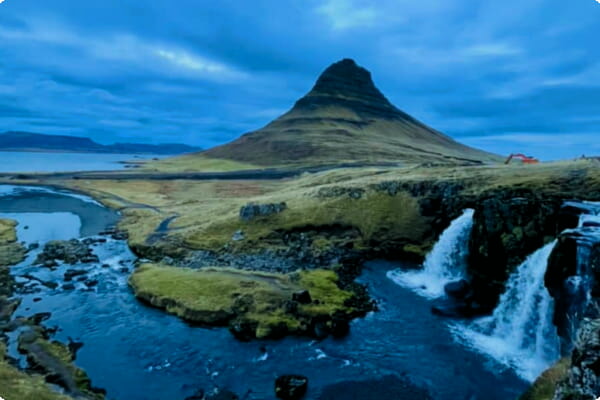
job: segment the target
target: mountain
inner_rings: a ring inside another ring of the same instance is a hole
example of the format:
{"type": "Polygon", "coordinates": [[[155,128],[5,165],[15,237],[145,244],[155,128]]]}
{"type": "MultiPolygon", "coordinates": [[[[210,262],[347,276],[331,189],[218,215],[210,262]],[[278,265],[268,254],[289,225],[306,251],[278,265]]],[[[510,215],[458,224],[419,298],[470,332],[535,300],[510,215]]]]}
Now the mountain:
{"type": "Polygon", "coordinates": [[[117,143],[109,145],[102,145],[88,138],[72,136],[39,134],[35,133],[10,131],[0,135],[0,151],[33,151],[103,153],[140,154],[158,154],[168,155],[188,153],[198,151],[200,148],[179,144],[164,144],[156,145],[133,143],[117,143]]]}
{"type": "Polygon", "coordinates": [[[200,153],[203,157],[223,159],[266,166],[280,165],[401,162],[473,162],[477,163],[499,161],[497,156],[466,146],[431,128],[395,107],[376,87],[369,71],[359,66],[352,59],[345,59],[330,66],[323,72],[310,92],[295,103],[292,109],[261,129],[245,134],[235,141],[200,153]]]}

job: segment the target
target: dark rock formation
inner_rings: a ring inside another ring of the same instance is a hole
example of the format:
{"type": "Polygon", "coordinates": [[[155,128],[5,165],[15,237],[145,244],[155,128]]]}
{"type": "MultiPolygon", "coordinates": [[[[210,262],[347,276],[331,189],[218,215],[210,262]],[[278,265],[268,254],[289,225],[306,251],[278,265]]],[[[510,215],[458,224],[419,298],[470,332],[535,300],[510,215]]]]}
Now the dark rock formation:
{"type": "Polygon", "coordinates": [[[558,219],[561,203],[559,199],[548,198],[531,192],[499,191],[480,201],[475,206],[476,210],[473,229],[469,246],[470,250],[468,271],[471,278],[475,299],[486,309],[490,311],[494,308],[509,276],[528,256],[556,236],[558,219]]]}
{"type": "Polygon", "coordinates": [[[275,386],[275,393],[278,398],[284,400],[298,400],[302,398],[306,393],[308,386],[308,380],[305,376],[295,375],[284,375],[276,379],[275,386]]]}
{"type": "Polygon", "coordinates": [[[286,203],[282,202],[283,203],[257,204],[251,203],[244,206],[240,209],[240,218],[244,221],[249,221],[259,217],[265,217],[283,212],[287,207],[286,203]]]}
{"type": "MultiPolygon", "coordinates": [[[[596,317],[598,313],[597,300],[600,296],[600,228],[592,226],[584,226],[574,229],[569,229],[561,234],[550,258],[548,267],[545,277],[545,283],[555,303],[554,323],[562,340],[561,347],[563,354],[567,354],[571,349],[580,321],[585,317],[596,317]]],[[[574,215],[573,210],[577,208],[573,205],[563,208],[568,216],[574,215]]],[[[590,211],[583,202],[584,208],[578,209],[586,215],[590,211]]],[[[600,211],[600,206],[596,206],[597,210],[592,211],[600,211]]],[[[581,216],[577,216],[578,221],[581,216]]],[[[563,217],[563,221],[567,219],[563,217]]]]}
{"type": "Polygon", "coordinates": [[[450,297],[457,299],[463,300],[468,297],[471,292],[471,287],[468,281],[462,278],[461,280],[449,283],[445,285],[444,290],[446,294],[450,297]]]}
{"type": "Polygon", "coordinates": [[[575,348],[573,352],[567,379],[558,385],[554,398],[554,400],[596,400],[600,390],[600,319],[591,320],[587,319],[583,321],[577,337],[575,348]]]}
{"type": "Polygon", "coordinates": [[[74,239],[67,241],[52,241],[47,243],[44,247],[43,252],[39,254],[34,262],[35,264],[44,265],[54,265],[56,260],[59,260],[72,265],[79,263],[89,263],[98,262],[99,260],[97,256],[93,254],[92,250],[83,242],[76,239],[74,239]]]}

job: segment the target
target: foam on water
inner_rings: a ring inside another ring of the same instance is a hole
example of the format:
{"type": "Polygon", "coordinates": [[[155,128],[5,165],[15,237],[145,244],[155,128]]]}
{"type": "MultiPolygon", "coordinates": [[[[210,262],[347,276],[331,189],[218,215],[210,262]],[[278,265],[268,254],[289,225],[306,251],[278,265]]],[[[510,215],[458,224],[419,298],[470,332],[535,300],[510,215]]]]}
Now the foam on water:
{"type": "Polygon", "coordinates": [[[449,227],[443,232],[431,253],[427,257],[422,269],[417,271],[394,270],[388,273],[388,277],[396,283],[402,286],[407,287],[428,298],[437,298],[444,295],[444,288],[447,283],[458,280],[464,277],[468,253],[468,243],[473,224],[474,210],[468,208],[460,217],[453,221],[449,227]]]}

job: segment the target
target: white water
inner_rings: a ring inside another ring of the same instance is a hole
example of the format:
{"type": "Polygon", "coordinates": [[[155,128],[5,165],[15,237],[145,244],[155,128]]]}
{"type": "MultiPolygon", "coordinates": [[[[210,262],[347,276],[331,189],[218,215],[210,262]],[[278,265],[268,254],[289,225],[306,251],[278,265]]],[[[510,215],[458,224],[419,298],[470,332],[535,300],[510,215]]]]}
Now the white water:
{"type": "Polygon", "coordinates": [[[481,318],[469,326],[456,325],[454,330],[460,340],[479,351],[492,357],[507,367],[514,369],[523,379],[532,381],[559,358],[559,339],[552,321],[554,306],[553,301],[544,284],[544,279],[549,257],[557,242],[552,242],[534,253],[510,276],[505,293],[501,296],[499,304],[491,317],[481,318]]]}
{"type": "Polygon", "coordinates": [[[467,260],[469,236],[473,225],[474,210],[468,208],[460,217],[453,221],[440,237],[434,248],[427,257],[422,269],[417,271],[394,270],[388,273],[388,278],[400,285],[412,289],[420,295],[429,298],[437,298],[445,295],[444,286],[450,282],[464,278],[467,260]]]}

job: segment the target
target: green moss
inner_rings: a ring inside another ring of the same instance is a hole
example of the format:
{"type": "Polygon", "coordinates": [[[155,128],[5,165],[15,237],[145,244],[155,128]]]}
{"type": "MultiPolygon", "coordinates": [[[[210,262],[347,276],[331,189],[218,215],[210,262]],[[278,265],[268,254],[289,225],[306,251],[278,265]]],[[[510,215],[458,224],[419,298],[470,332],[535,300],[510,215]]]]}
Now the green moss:
{"type": "Polygon", "coordinates": [[[352,297],[352,293],[342,290],[338,286],[338,276],[334,271],[326,270],[313,270],[309,271],[300,271],[298,281],[299,286],[309,291],[314,302],[306,305],[301,305],[300,309],[302,313],[312,316],[325,315],[332,315],[337,311],[348,311],[344,304],[352,297]]]}
{"type": "Polygon", "coordinates": [[[29,375],[22,372],[12,366],[5,361],[6,351],[6,346],[4,342],[0,340],[0,396],[7,399],[30,400],[70,400],[71,398],[53,391],[45,382],[42,376],[36,375],[29,375]]]}
{"type": "Polygon", "coordinates": [[[35,366],[37,370],[45,372],[55,382],[64,388],[68,393],[77,398],[85,398],[91,400],[100,400],[105,399],[103,395],[95,392],[91,385],[91,381],[85,372],[73,364],[74,358],[68,347],[61,343],[54,341],[50,341],[44,338],[39,330],[32,330],[24,333],[19,337],[19,351],[25,353],[31,364],[35,366]]]}
{"type": "Polygon", "coordinates": [[[0,267],[14,265],[24,260],[26,251],[24,247],[19,243],[17,242],[16,229],[15,230],[17,223],[12,220],[0,219],[0,267]]]}
{"type": "Polygon", "coordinates": [[[323,270],[305,271],[288,275],[251,272],[225,268],[208,268],[197,270],[146,264],[139,267],[130,278],[130,283],[138,297],[156,306],[190,321],[209,325],[226,326],[235,319],[242,320],[255,327],[254,336],[260,338],[278,336],[284,333],[303,333],[313,317],[328,317],[337,312],[352,312],[344,303],[352,297],[352,293],[340,289],[337,285],[337,276],[335,272],[323,270]],[[288,308],[294,292],[308,289],[314,304],[302,305],[293,311],[288,308]]]}
{"type": "MultiPolygon", "coordinates": [[[[394,196],[374,191],[364,195],[360,200],[346,197],[319,199],[312,197],[302,197],[286,200],[289,208],[281,213],[245,222],[240,220],[238,213],[239,208],[227,214],[227,218],[218,221],[192,234],[185,241],[192,248],[199,249],[218,250],[231,241],[231,235],[238,230],[244,231],[246,240],[230,245],[248,249],[255,249],[261,245],[270,246],[268,240],[263,241],[276,231],[287,231],[309,227],[324,227],[339,226],[357,229],[360,235],[354,247],[368,247],[371,241],[383,242],[396,238],[408,238],[418,242],[427,230],[427,220],[421,216],[418,200],[406,193],[400,193],[394,196]]],[[[317,244],[326,245],[325,241],[317,244]]]]}
{"type": "Polygon", "coordinates": [[[559,383],[567,377],[568,371],[570,364],[570,358],[563,358],[553,366],[547,370],[538,378],[527,392],[521,396],[519,400],[551,400],[553,399],[557,384],[559,383]]]}
{"type": "Polygon", "coordinates": [[[42,376],[34,375],[28,375],[0,360],[0,396],[7,399],[30,400],[72,400],[72,398],[58,393],[52,390],[45,382],[42,376]]]}

